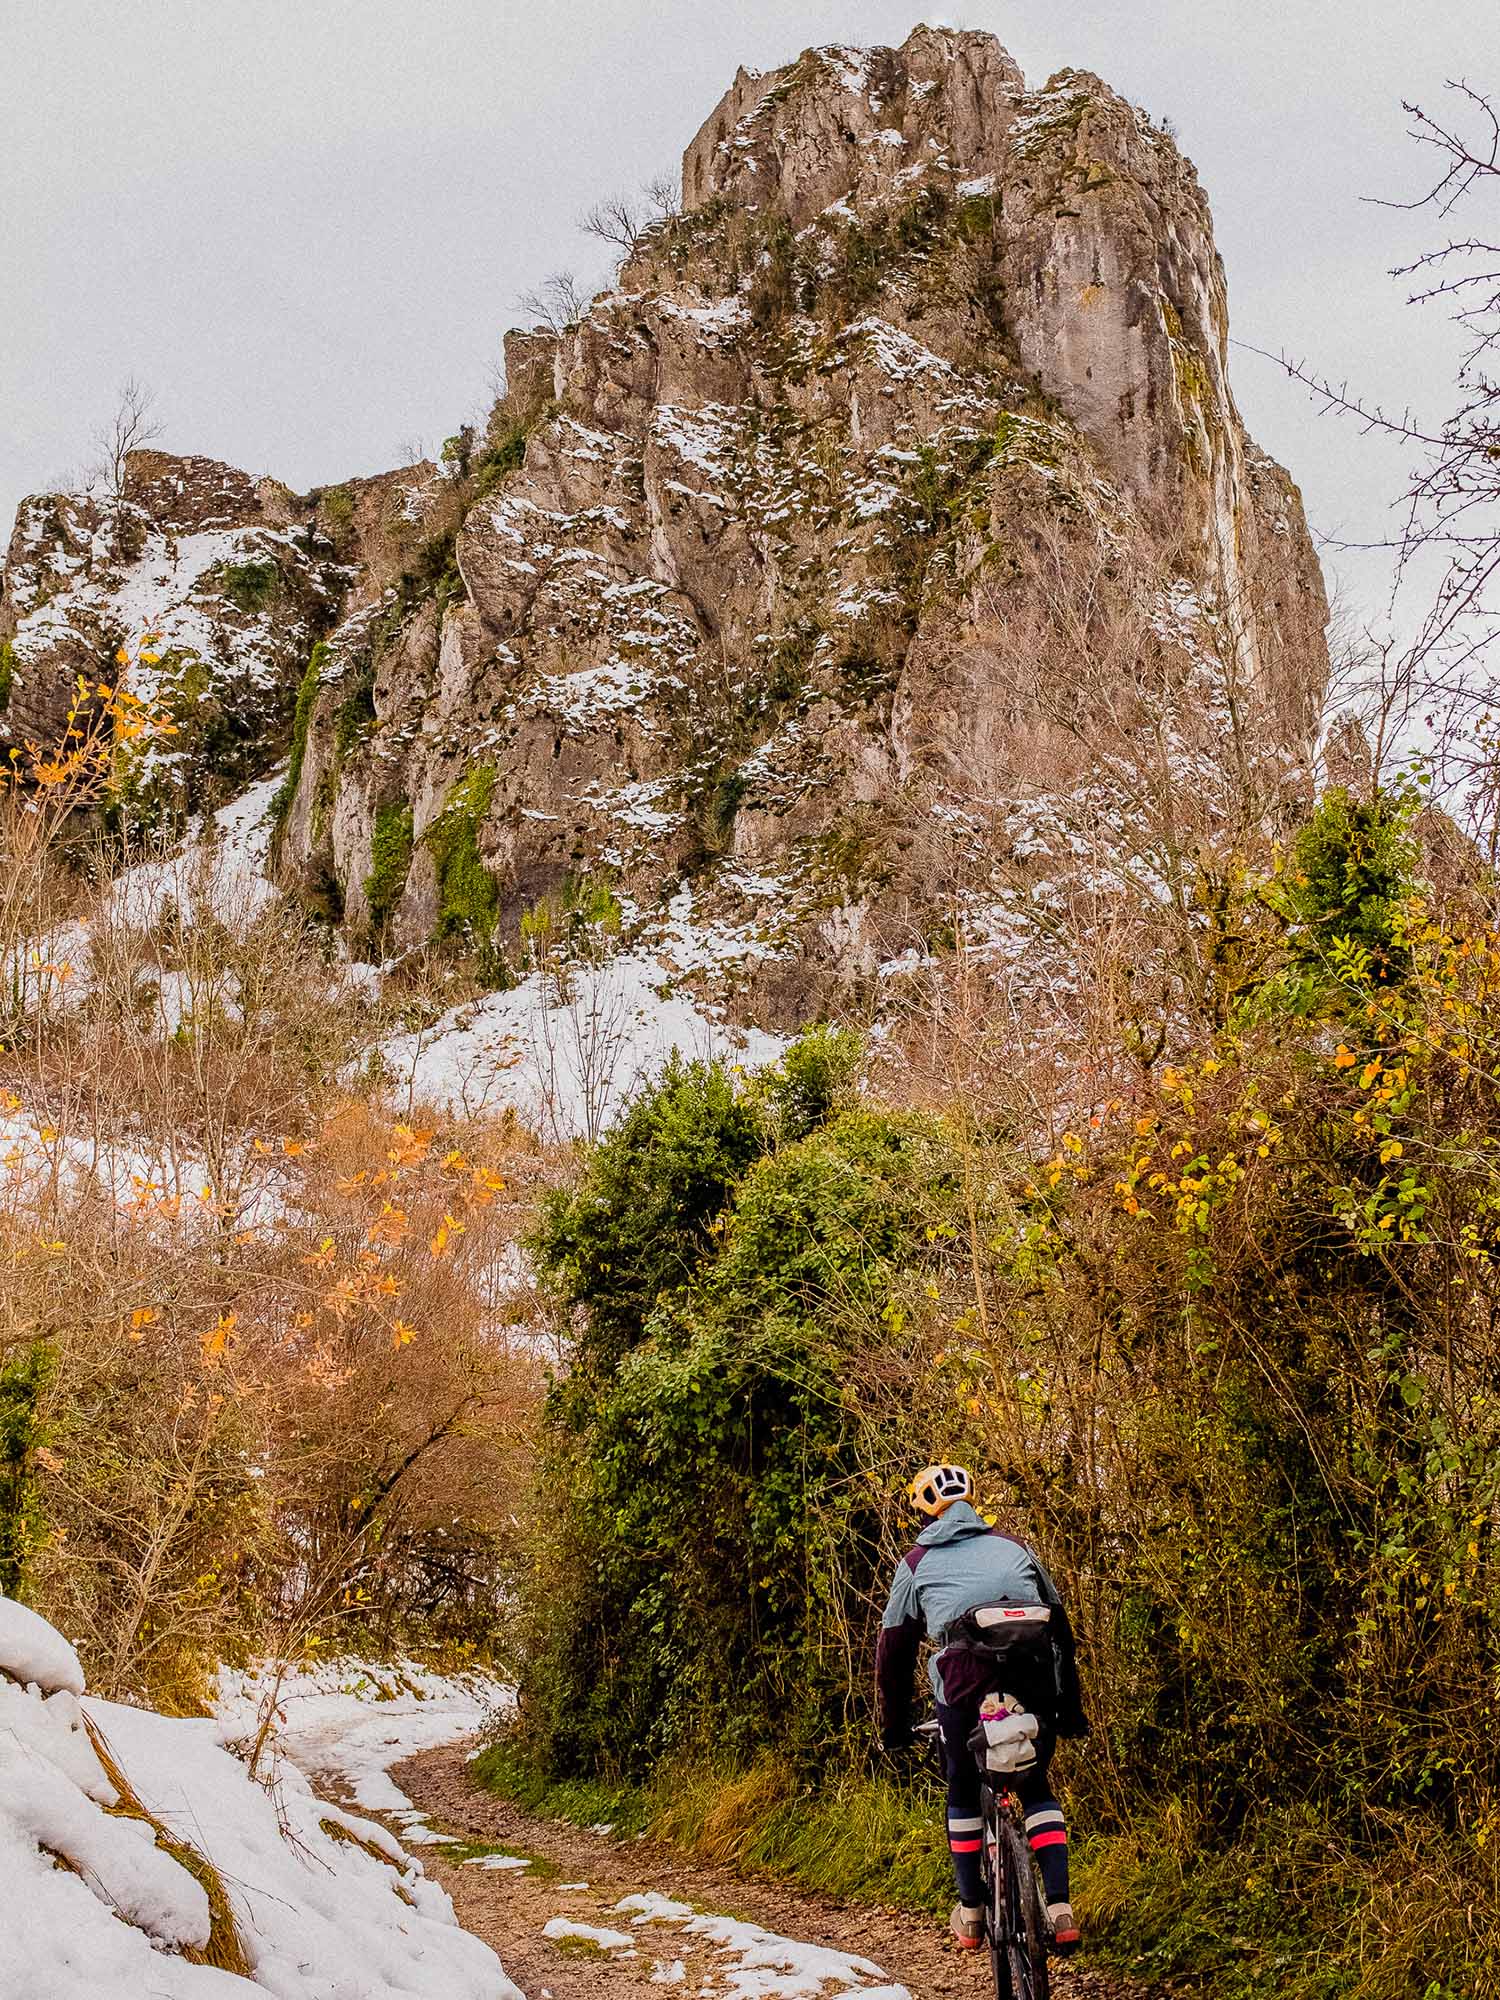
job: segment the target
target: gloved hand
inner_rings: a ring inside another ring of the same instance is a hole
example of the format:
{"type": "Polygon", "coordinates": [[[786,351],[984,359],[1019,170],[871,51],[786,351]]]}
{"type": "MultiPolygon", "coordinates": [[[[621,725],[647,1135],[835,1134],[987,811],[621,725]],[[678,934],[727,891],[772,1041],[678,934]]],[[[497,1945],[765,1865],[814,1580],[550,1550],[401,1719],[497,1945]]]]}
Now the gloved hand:
{"type": "Polygon", "coordinates": [[[882,1731],[882,1747],[888,1752],[894,1753],[914,1747],[918,1740],[910,1722],[897,1725],[886,1725],[882,1731]]]}

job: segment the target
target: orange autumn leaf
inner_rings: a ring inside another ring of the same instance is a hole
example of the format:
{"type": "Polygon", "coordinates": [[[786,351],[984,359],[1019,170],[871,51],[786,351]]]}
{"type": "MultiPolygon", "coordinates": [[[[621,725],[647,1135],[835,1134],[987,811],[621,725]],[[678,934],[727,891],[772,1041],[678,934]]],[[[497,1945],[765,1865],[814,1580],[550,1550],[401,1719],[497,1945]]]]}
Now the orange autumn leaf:
{"type": "Polygon", "coordinates": [[[382,1204],[381,1212],[370,1224],[367,1233],[367,1242],[399,1245],[405,1238],[408,1226],[408,1220],[406,1212],[388,1201],[382,1204]]]}
{"type": "Polygon", "coordinates": [[[464,1233],[465,1225],[450,1213],[445,1213],[431,1241],[430,1249],[433,1256],[439,1256],[443,1254],[452,1238],[464,1233]]]}
{"type": "Polygon", "coordinates": [[[237,1315],[232,1311],[220,1316],[214,1327],[205,1332],[199,1339],[205,1362],[212,1364],[222,1358],[236,1323],[237,1315]]]}

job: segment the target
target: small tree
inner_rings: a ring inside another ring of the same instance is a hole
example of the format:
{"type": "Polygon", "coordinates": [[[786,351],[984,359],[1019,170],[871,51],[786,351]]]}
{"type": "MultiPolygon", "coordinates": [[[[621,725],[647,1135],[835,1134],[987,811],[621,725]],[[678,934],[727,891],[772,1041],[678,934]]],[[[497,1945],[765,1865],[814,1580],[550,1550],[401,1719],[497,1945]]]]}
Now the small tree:
{"type": "Polygon", "coordinates": [[[576,325],[583,316],[587,303],[574,273],[568,269],[552,273],[538,286],[520,295],[516,308],[538,324],[559,335],[576,325]]]}
{"type": "Polygon", "coordinates": [[[128,496],[128,461],[131,453],[143,448],[162,434],[163,425],[154,415],[155,393],[131,374],[122,384],[115,409],[108,421],[96,428],[91,438],[96,455],[91,472],[105,483],[109,495],[118,507],[128,496]]]}
{"type": "Polygon", "coordinates": [[[645,236],[671,218],[680,209],[680,185],[674,177],[662,175],[644,184],[638,196],[618,195],[596,204],[579,219],[578,228],[618,250],[622,261],[633,254],[645,236]]]}

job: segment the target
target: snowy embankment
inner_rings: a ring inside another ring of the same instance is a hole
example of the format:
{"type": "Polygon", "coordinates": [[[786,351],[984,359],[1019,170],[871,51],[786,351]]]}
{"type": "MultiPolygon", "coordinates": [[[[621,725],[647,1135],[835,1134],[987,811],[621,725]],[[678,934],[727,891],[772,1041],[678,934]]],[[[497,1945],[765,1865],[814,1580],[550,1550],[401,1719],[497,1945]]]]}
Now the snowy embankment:
{"type": "MultiPolygon", "coordinates": [[[[230,2000],[260,1992],[300,2000],[521,2000],[492,1951],[456,1925],[450,1900],[382,1826],[319,1799],[295,1763],[275,1754],[259,1783],[227,1746],[243,1736],[244,1702],[224,1720],[175,1719],[87,1697],[76,1653],[52,1627],[24,1606],[0,1596],[0,1862],[7,1890],[0,1900],[0,2000],[230,2000]]],[[[473,1692],[459,1715],[449,1705],[441,1726],[450,1740],[472,1722],[473,1692]]],[[[397,1755],[431,1740],[440,1702],[426,1736],[401,1734],[397,1755]]]]}
{"type": "MultiPolygon", "coordinates": [[[[643,950],[621,952],[597,964],[534,972],[511,989],[452,1008],[426,1027],[380,1041],[374,1052],[391,1097],[403,1111],[420,1104],[455,1115],[491,1115],[513,1110],[522,1123],[548,1140],[600,1136],[638,1089],[659,1073],[675,1050],[685,1059],[719,1057],[754,1068],[778,1059],[786,1041],[758,1030],[735,1031],[688,991],[677,968],[717,966],[709,931],[695,927],[675,906],[662,956],[643,950]]],[[[249,924],[280,896],[270,874],[271,812],[283,772],[277,770],[196,827],[178,852],[124,869],[105,895],[102,917],[133,931],[150,932],[170,910],[202,913],[230,926],[249,924]]],[[[38,999],[63,1006],[93,976],[91,925],[74,922],[36,945],[22,974],[38,999]]],[[[162,969],[153,979],[162,1033],[173,1034],[194,1011],[210,1002],[233,1009],[233,995],[195,991],[185,975],[162,969]]],[[[333,982],[378,996],[384,975],[377,967],[344,963],[331,972],[333,982]]],[[[141,1161],[122,1155],[112,1178],[117,1198],[129,1199],[141,1172],[141,1161]]],[[[0,1137],[35,1142],[22,1123],[0,1137]]],[[[98,1175],[99,1160],[78,1163],[98,1175]]]]}
{"type": "Polygon", "coordinates": [[[428,1104],[473,1115],[513,1109],[521,1122],[547,1139],[598,1138],[638,1090],[663,1069],[674,1051],[685,1059],[722,1058],[752,1069],[773,1061],[785,1050],[784,1040],[758,1030],[737,1031],[716,1020],[679,986],[660,962],[642,953],[623,953],[597,966],[578,967],[561,996],[553,974],[534,973],[513,988],[451,1010],[429,1028],[385,1041],[378,1050],[383,1073],[400,1107],[428,1104]]]}
{"type": "Polygon", "coordinates": [[[220,1671],[214,1712],[228,1742],[253,1740],[268,1698],[275,1701],[275,1739],[279,1752],[311,1780],[332,1779],[361,1807],[399,1822],[404,1839],[414,1844],[437,1840],[425,1824],[425,1817],[390,1778],[390,1766],[409,1756],[482,1733],[513,1705],[513,1690],[479,1675],[444,1677],[410,1660],[378,1667],[352,1660],[332,1660],[285,1675],[278,1688],[266,1670],[220,1671]]]}

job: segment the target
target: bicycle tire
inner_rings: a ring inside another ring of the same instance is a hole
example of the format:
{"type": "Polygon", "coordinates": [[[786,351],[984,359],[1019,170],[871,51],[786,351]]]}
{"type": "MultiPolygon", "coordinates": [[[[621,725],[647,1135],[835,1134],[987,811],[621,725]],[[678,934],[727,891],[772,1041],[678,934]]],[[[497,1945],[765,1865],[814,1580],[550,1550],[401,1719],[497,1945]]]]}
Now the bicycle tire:
{"type": "Polygon", "coordinates": [[[1049,2000],[1046,1933],[1035,1870],[1028,1841],[1009,1813],[997,1812],[997,1851],[989,1913],[992,1924],[992,1949],[999,2000],[1049,2000]]]}
{"type": "Polygon", "coordinates": [[[1006,1857],[1001,1845],[1000,1823],[1003,1817],[994,1792],[987,1784],[983,1792],[982,1870],[985,1889],[985,1924],[996,2000],[1017,2000],[1012,1983],[1008,1943],[1010,1897],[1008,1891],[1006,1857]]]}

